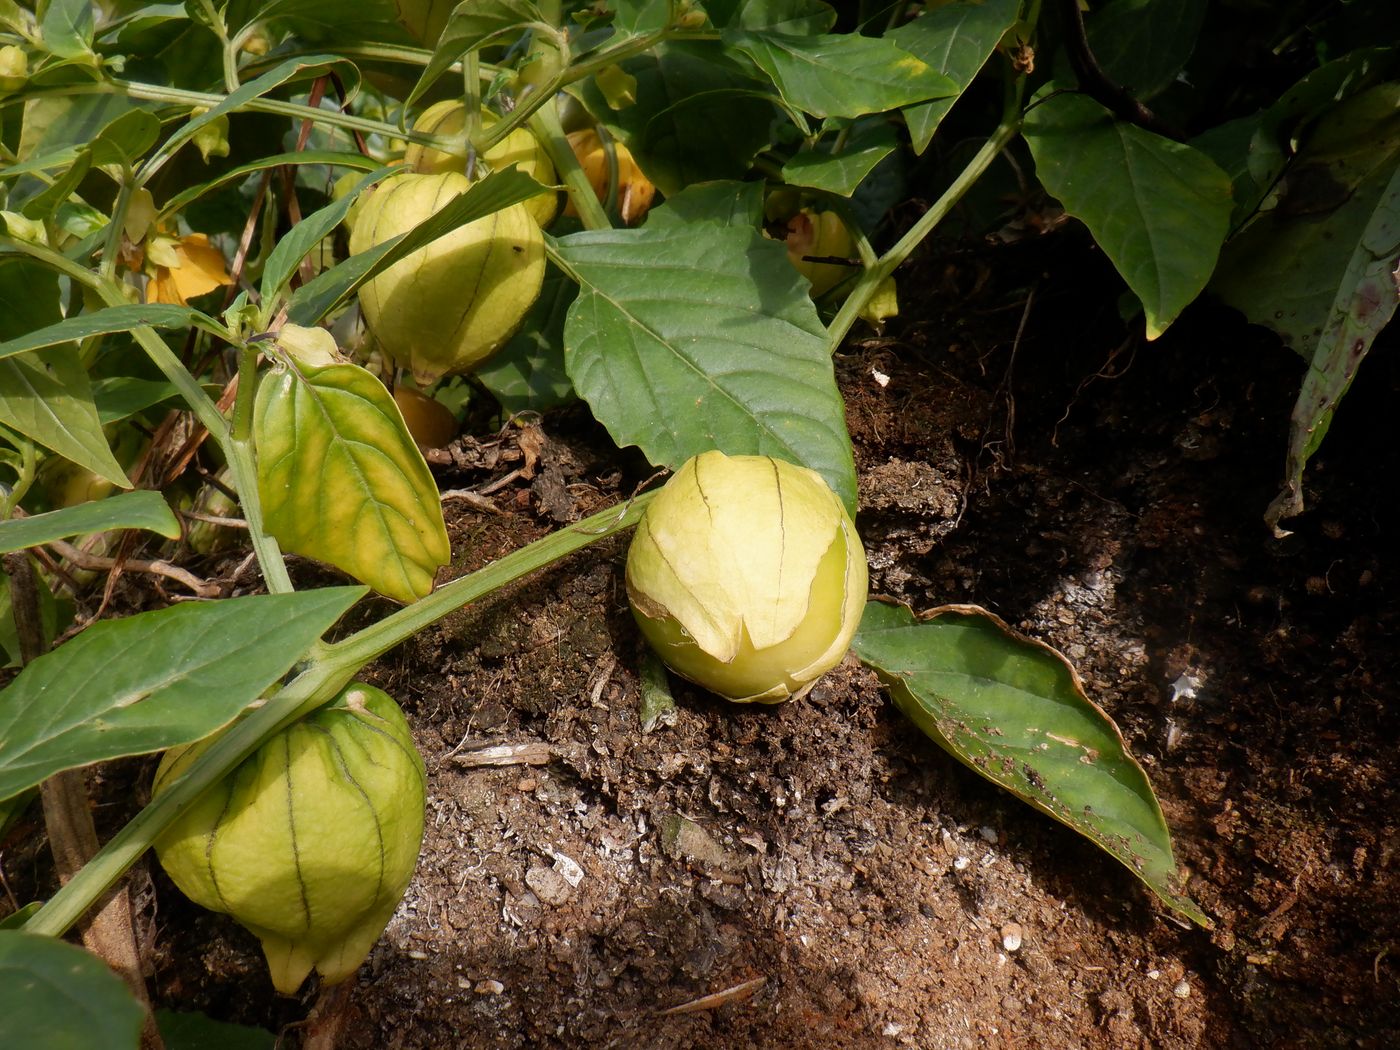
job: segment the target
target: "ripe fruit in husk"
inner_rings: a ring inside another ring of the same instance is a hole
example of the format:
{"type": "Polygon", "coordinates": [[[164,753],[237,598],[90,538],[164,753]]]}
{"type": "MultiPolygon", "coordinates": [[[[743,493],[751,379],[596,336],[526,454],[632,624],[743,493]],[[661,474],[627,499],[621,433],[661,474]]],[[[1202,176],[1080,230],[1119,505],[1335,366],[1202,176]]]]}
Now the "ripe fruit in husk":
{"type": "MultiPolygon", "coordinates": [[[[180,816],[154,843],[159,862],[183,893],[202,906],[231,915],[260,939],[277,991],[291,996],[314,967],[327,985],[349,978],[364,960],[393,913],[415,869],[422,835],[425,803],[425,771],[401,710],[385,692],[356,682],[343,691],[335,701],[273,737],[180,816]]],[[[152,793],[158,796],[213,743],[213,738],[167,752],[158,767],[152,793]]]]}
{"type": "MultiPolygon", "coordinates": [[[[556,183],[556,173],[546,151],[530,131],[522,127],[512,131],[502,140],[483,154],[482,158],[491,170],[502,170],[514,162],[521,171],[547,187],[556,183]]],[[[426,109],[414,125],[413,130],[445,137],[461,136],[465,126],[466,110],[462,102],[446,99],[426,109]]],[[[450,171],[465,173],[466,158],[454,156],[431,147],[410,143],[403,158],[417,173],[434,174],[450,171]]],[[[550,190],[529,199],[523,203],[542,228],[547,226],[558,212],[557,192],[550,190]]],[[[500,118],[484,108],[481,113],[482,128],[489,128],[500,118]]]]}
{"type": "MultiPolygon", "coordinates": [[[[543,238],[539,227],[524,206],[516,204],[466,224],[405,257],[364,285],[358,295],[363,316],[385,354],[401,367],[409,368],[420,386],[426,386],[444,375],[465,373],[483,364],[515,331],[538,296],[545,269],[543,238]]],[[[349,246],[354,255],[414,228],[471,187],[464,174],[447,172],[433,175],[403,174],[383,181],[359,211],[349,246]]]]}
{"type": "MultiPolygon", "coordinates": [[[[612,146],[616,156],[617,170],[617,210],[624,223],[631,225],[641,221],[649,210],[655,194],[655,186],[642,171],[628,148],[614,139],[612,146]]],[[[606,148],[596,130],[588,129],[568,133],[567,139],[600,202],[606,202],[609,188],[610,166],[606,148]]],[[[565,215],[577,215],[571,202],[566,209],[565,215]]]]}
{"type": "Polygon", "coordinates": [[[628,549],[626,587],[636,621],[651,647],[673,671],[733,701],[775,702],[802,695],[844,657],[861,617],[867,594],[867,562],[856,530],[842,503],[817,472],[764,456],[728,456],[712,450],[691,459],[675,474],[649,506],[628,549]]]}
{"type": "Polygon", "coordinates": [[[443,448],[455,438],[459,429],[457,419],[448,407],[434,398],[408,387],[400,386],[393,392],[393,398],[403,418],[410,435],[417,444],[429,448],[443,448]]]}

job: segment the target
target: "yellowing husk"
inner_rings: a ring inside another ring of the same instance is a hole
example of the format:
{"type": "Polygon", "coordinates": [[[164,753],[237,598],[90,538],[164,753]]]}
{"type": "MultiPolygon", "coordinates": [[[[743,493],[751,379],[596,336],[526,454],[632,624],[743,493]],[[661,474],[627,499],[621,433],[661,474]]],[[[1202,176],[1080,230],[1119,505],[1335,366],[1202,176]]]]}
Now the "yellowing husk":
{"type": "MultiPolygon", "coordinates": [[[[404,258],[363,286],[358,294],[364,319],[385,353],[398,365],[410,369],[419,385],[426,386],[442,376],[470,371],[484,363],[515,331],[538,296],[546,267],[541,229],[522,205],[513,205],[457,229],[404,258]]],[[[384,181],[361,207],[349,242],[354,255],[410,230],[471,187],[465,175],[449,172],[431,175],[403,174],[384,181]]]]}
{"type": "MultiPolygon", "coordinates": [[[[628,148],[620,142],[613,141],[616,159],[618,188],[616,196],[619,215],[627,225],[633,225],[641,221],[649,211],[655,194],[655,186],[643,172],[628,148]]],[[[567,139],[598,199],[603,202],[607,200],[611,170],[606,148],[596,130],[587,129],[568,133],[567,139]]],[[[571,202],[566,209],[566,215],[576,215],[576,211],[571,202]]]]}
{"type": "Polygon", "coordinates": [[[719,694],[738,701],[777,701],[804,694],[824,673],[843,659],[864,609],[867,587],[866,561],[858,535],[841,502],[815,471],[763,456],[727,456],[715,450],[689,460],[649,506],[629,549],[625,581],[636,620],[651,646],[674,671],[719,694]]]}
{"type": "MultiPolygon", "coordinates": [[[[481,157],[492,171],[502,170],[513,163],[523,172],[545,186],[552,186],[556,181],[555,169],[543,147],[531,132],[522,127],[514,130],[481,157]]],[[[414,125],[414,130],[445,137],[460,136],[465,126],[465,105],[459,101],[446,100],[428,107],[414,125]]],[[[410,143],[403,158],[417,173],[436,174],[450,171],[465,174],[466,159],[426,146],[410,143]]],[[[557,191],[548,191],[531,198],[523,204],[543,229],[552,221],[558,210],[557,191]]],[[[481,113],[482,126],[489,129],[499,118],[484,108],[481,113]]]]}
{"type": "MultiPolygon", "coordinates": [[[[160,863],[181,890],[201,906],[231,915],[260,938],[276,990],[292,995],[314,967],[328,985],[349,978],[361,964],[392,915],[416,867],[424,820],[426,774],[402,713],[390,697],[373,687],[354,683],[330,705],[272,738],[172,824],[154,844],[160,863]]],[[[157,771],[153,793],[158,796],[212,743],[206,741],[166,752],[157,771]]]]}
{"type": "Polygon", "coordinates": [[[790,261],[811,283],[810,295],[814,298],[819,297],[856,272],[857,267],[830,263],[812,262],[809,258],[850,258],[854,251],[854,242],[850,233],[835,212],[830,211],[818,213],[805,207],[789,218],[786,242],[790,261]]]}

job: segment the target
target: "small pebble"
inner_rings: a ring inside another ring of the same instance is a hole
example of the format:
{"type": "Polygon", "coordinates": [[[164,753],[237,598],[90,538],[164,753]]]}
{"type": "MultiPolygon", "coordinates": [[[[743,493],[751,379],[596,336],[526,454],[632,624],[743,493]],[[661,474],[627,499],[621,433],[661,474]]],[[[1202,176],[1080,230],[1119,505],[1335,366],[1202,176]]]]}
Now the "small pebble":
{"type": "Polygon", "coordinates": [[[971,863],[969,858],[962,856],[958,856],[953,862],[953,868],[957,871],[962,871],[967,869],[971,863]]]}
{"type": "Polygon", "coordinates": [[[1183,999],[1189,998],[1191,994],[1191,988],[1187,980],[1183,979],[1176,984],[1172,990],[1175,997],[1183,999]]]}
{"type": "Polygon", "coordinates": [[[517,788],[520,792],[525,793],[534,791],[538,786],[538,781],[533,778],[523,778],[517,783],[517,788]]]}
{"type": "Polygon", "coordinates": [[[486,995],[500,995],[504,990],[504,985],[499,981],[492,979],[488,979],[480,981],[476,984],[474,990],[477,994],[486,995]]]}
{"type": "Polygon", "coordinates": [[[996,830],[989,826],[984,826],[979,829],[980,836],[989,844],[997,844],[998,840],[998,834],[996,830]]]}
{"type": "Polygon", "coordinates": [[[1023,931],[1019,924],[1011,922],[1004,925],[1001,929],[1001,939],[1003,948],[1008,952],[1015,952],[1022,946],[1023,938],[1023,931]]]}

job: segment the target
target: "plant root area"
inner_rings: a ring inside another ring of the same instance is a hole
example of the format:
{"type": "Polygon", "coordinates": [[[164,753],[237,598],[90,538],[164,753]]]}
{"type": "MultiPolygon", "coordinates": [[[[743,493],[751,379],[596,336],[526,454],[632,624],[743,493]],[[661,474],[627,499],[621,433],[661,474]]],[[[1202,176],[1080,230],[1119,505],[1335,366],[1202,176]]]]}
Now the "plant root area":
{"type": "MultiPolygon", "coordinates": [[[[1394,407],[1400,376],[1394,344],[1373,351],[1306,475],[1308,511],[1276,539],[1262,517],[1277,488],[1301,362],[1268,334],[1211,305],[1195,306],[1157,343],[1130,338],[1114,304],[1081,291],[1107,281],[1090,253],[1060,275],[1030,246],[988,257],[1013,272],[989,280],[976,253],[901,276],[905,313],[882,337],[854,338],[836,364],[857,453],[872,590],[921,608],[975,602],[1063,652],[1123,733],[1157,789],[1192,896],[1215,923],[1209,931],[1180,920],[1109,856],[964,768],[900,717],[872,673],[850,658],[802,700],[770,707],[731,705],[673,679],[674,711],[643,731],[639,642],[622,584],[625,538],[605,541],[424,632],[367,672],[407,710],[430,775],[427,827],[420,864],[402,906],[330,1018],[305,1023],[318,991],[276,998],[253,937],[225,917],[198,911],[151,864],[132,875],[156,1002],[282,1032],[283,1044],[364,1048],[1020,1048],[1376,1048],[1400,1046],[1400,721],[1394,407]]],[[[488,496],[447,503],[458,575],[627,495],[652,473],[636,454],[614,451],[581,407],[435,455],[441,487],[490,489],[488,496]]],[[[151,775],[148,760],[115,765],[93,780],[101,821],[119,823],[151,775]]],[[[12,845],[8,881],[45,893],[45,856],[12,845]]],[[[328,582],[329,574],[300,561],[298,582],[328,582]]]]}

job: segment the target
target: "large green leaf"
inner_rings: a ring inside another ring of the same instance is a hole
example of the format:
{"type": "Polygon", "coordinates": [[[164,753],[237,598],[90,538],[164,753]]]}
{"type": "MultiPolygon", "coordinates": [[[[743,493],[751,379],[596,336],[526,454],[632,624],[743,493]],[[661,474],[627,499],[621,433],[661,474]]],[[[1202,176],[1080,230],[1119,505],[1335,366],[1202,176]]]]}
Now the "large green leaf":
{"type": "Polygon", "coordinates": [[[1017,635],[991,614],[972,606],[945,607],[920,618],[904,607],[869,602],[853,644],[858,657],[879,672],[898,708],[934,741],[975,772],[1079,832],[1121,862],[1164,901],[1199,924],[1210,925],[1203,913],[1179,888],[1180,878],[1165,821],[1146,774],[1129,752],[1118,728],[1086,695],[1072,667],[1052,648],[1017,635]]]}
{"type": "Polygon", "coordinates": [[[229,722],[287,672],[340,616],[365,592],[361,587],[339,587],[289,594],[247,596],[200,604],[190,603],[95,624],[75,638],[29,664],[0,695],[0,798],[7,798],[62,770],[121,756],[146,753],[198,740],[229,722]]]}
{"type": "Polygon", "coordinates": [[[772,91],[728,56],[718,41],[666,43],[621,64],[623,70],[636,79],[635,104],[614,111],[591,78],[572,87],[593,116],[628,146],[645,172],[663,193],[670,195],[695,182],[744,177],[756,153],[770,143],[770,126],[777,110],[765,91],[772,91]]]}
{"type": "Polygon", "coordinates": [[[1203,289],[1215,266],[1228,226],[1232,206],[1230,178],[1204,153],[1113,118],[1105,108],[1082,95],[1047,95],[1026,114],[1024,132],[1045,190],[1060,200],[1069,213],[1083,221],[1145,308],[1147,337],[1154,340],[1203,289]]]}
{"type": "Polygon", "coordinates": [[[719,180],[688,186],[679,193],[668,197],[664,203],[651,210],[646,221],[647,227],[652,229],[703,222],[714,222],[757,229],[763,222],[764,184],[760,182],[742,182],[734,180],[719,180]]]}
{"type": "Polygon", "coordinates": [[[769,454],[819,471],[853,513],[856,495],[852,452],[823,327],[805,290],[806,283],[787,262],[785,247],[748,227],[704,223],[576,233],[556,243],[559,255],[582,284],[565,327],[565,361],[575,387],[619,445],[636,444],[652,462],[674,468],[700,452],[715,448],[730,454],[769,454]]]}
{"type": "Polygon", "coordinates": [[[407,603],[431,591],[436,570],[450,560],[450,549],[436,485],[390,394],[375,376],[359,366],[344,364],[317,368],[288,364],[280,373],[264,377],[256,394],[254,427],[259,489],[266,527],[286,551],[313,557],[339,568],[384,594],[407,603]]]}
{"type": "MultiPolygon", "coordinates": [[[[94,335],[128,331],[144,325],[156,328],[184,328],[202,318],[205,322],[202,326],[216,334],[227,335],[225,330],[193,308],[172,304],[153,303],[116,306],[75,315],[7,340],[0,344],[0,359],[33,350],[87,338],[94,335]]],[[[4,285],[0,282],[0,296],[5,294],[4,285]]]]}
{"type": "Polygon", "coordinates": [[[1021,0],[986,0],[982,2],[960,0],[930,11],[887,34],[899,47],[923,60],[950,78],[956,90],[951,95],[906,107],[903,112],[916,153],[923,153],[940,123],[961,94],[973,80],[994,51],[1001,38],[1017,19],[1021,0]]]}
{"type": "MultiPolygon", "coordinates": [[[[87,376],[74,345],[66,344],[0,360],[0,422],[121,487],[132,487],[123,469],[113,455],[103,434],[87,376]]],[[[59,288],[55,273],[24,258],[0,258],[0,339],[6,340],[46,326],[59,319],[59,288]]]]}
{"type": "Polygon", "coordinates": [[[118,494],[107,498],[30,516],[0,522],[0,553],[23,549],[78,535],[113,529],[144,529],[172,539],[180,537],[180,524],[159,492],[142,490],[118,494]]]}
{"type": "Polygon", "coordinates": [[[1320,445],[1336,409],[1377,335],[1394,316],[1398,302],[1394,274],[1400,267],[1400,82],[1375,87],[1338,106],[1293,162],[1274,207],[1264,211],[1227,246],[1211,289],[1255,323],[1270,327],[1310,364],[1292,415],[1283,489],[1266,514],[1270,525],[1303,511],[1302,475],[1308,460],[1320,445]]]}
{"type": "Polygon", "coordinates": [[[1171,85],[1194,51],[1207,6],[1206,0],[1114,0],[1085,18],[1087,36],[1093,55],[1109,78],[1140,100],[1149,99],[1171,85]]]}
{"type": "Polygon", "coordinates": [[[821,117],[852,117],[888,111],[936,97],[957,95],[957,86],[936,69],[888,40],[855,34],[803,36],[734,30],[723,33],[724,42],[748,55],[773,80],[783,98],[792,108],[821,117]]]}
{"type": "Polygon", "coordinates": [[[504,171],[492,173],[472,186],[467,192],[456,197],[439,211],[406,233],[385,241],[338,264],[297,289],[288,302],[288,319],[293,324],[311,326],[375,275],[423,246],[465,224],[536,195],[541,185],[512,165],[504,171]]]}
{"type": "Polygon", "coordinates": [[[69,163],[111,123],[133,109],[154,105],[116,94],[59,95],[29,100],[25,105],[23,126],[17,156],[21,164],[0,173],[0,177],[26,170],[24,162],[46,167],[69,163]]]}
{"type": "Polygon", "coordinates": [[[52,937],[15,930],[0,930],[0,1046],[49,1050],[135,1050],[139,1046],[145,1012],[125,984],[101,959],[78,947],[52,937]]]}
{"type": "Polygon", "coordinates": [[[92,390],[100,421],[104,427],[112,423],[125,419],[161,402],[179,396],[176,387],[167,381],[143,379],[129,376],[117,376],[92,381],[92,390]]]}

